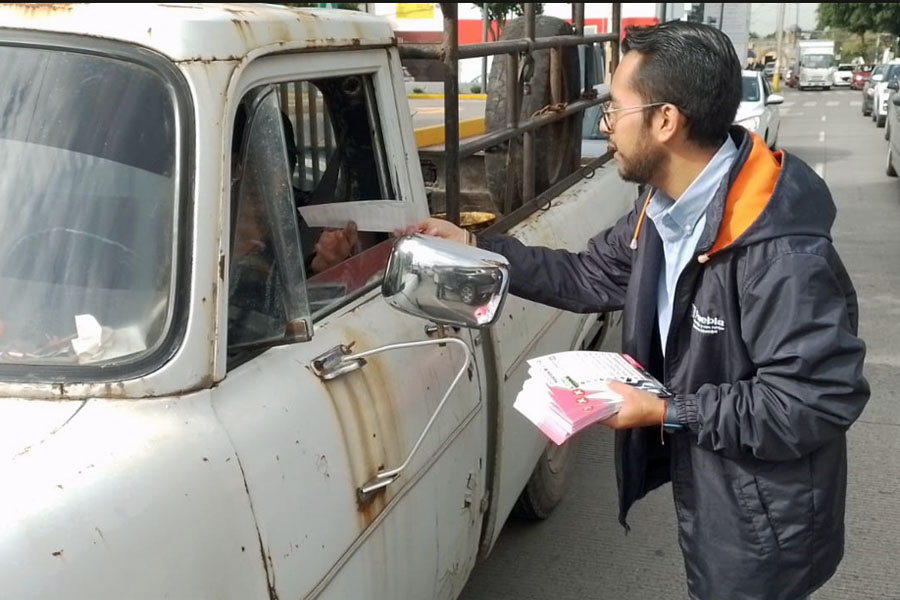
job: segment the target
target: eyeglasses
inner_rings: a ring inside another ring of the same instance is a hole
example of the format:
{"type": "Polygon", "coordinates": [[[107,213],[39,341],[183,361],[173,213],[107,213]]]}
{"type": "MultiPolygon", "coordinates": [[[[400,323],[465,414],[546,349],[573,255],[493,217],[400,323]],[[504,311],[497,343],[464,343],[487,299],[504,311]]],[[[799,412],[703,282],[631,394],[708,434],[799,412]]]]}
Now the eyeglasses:
{"type": "Polygon", "coordinates": [[[612,132],[619,117],[611,118],[611,114],[624,111],[642,110],[653,107],[661,106],[668,103],[663,102],[659,102],[628,107],[610,108],[611,104],[611,101],[607,101],[601,105],[602,115],[602,122],[608,132],[612,132]]]}

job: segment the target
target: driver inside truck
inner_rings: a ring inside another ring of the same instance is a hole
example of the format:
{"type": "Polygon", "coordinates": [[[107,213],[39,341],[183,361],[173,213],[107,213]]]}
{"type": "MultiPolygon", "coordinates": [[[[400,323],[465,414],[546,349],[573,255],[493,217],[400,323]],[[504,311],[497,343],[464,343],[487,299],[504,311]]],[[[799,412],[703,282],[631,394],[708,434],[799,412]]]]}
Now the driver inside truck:
{"type": "MultiPolygon", "coordinates": [[[[342,229],[326,229],[314,232],[297,214],[301,235],[301,242],[303,249],[312,248],[305,257],[306,272],[311,275],[323,272],[338,264],[359,251],[359,237],[355,223],[351,221],[342,229]]],[[[247,118],[247,106],[243,101],[238,108],[232,140],[232,198],[236,198],[236,194],[242,175],[241,150],[247,118]]],[[[297,164],[297,154],[294,130],[289,118],[282,112],[282,121],[284,128],[289,171],[293,173],[297,164]]],[[[292,185],[292,189],[296,206],[304,205],[310,201],[307,194],[292,185]]],[[[259,225],[257,216],[251,220],[258,223],[252,227],[259,237],[268,236],[268,228],[259,225]]],[[[238,247],[236,237],[235,256],[242,256],[247,247],[238,247]]],[[[243,204],[260,204],[249,197],[244,200],[243,204]]],[[[256,247],[265,246],[265,240],[258,239],[256,247]]]]}

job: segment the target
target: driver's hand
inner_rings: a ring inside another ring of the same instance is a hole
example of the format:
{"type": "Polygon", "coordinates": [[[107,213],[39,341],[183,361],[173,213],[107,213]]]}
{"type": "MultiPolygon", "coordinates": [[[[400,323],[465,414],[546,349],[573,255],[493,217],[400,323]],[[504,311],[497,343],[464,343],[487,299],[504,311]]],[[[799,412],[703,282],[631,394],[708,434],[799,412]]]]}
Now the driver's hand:
{"type": "Polygon", "coordinates": [[[331,229],[323,231],[314,248],[315,255],[311,263],[312,273],[320,273],[336,265],[350,257],[356,251],[359,241],[356,222],[351,221],[342,229],[331,229]]]}
{"type": "Polygon", "coordinates": [[[465,230],[443,219],[433,218],[428,219],[413,225],[398,233],[405,234],[419,233],[457,242],[462,244],[466,244],[468,240],[468,234],[465,230]]]}

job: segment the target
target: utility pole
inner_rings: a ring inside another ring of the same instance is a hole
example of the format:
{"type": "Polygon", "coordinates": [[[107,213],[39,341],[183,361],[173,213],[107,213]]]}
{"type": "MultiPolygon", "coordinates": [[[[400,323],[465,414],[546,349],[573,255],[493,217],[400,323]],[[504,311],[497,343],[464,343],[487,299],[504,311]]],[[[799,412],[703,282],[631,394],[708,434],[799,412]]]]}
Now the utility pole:
{"type": "Polygon", "coordinates": [[[778,6],[776,32],[776,56],[775,67],[773,77],[773,91],[778,92],[779,90],[779,82],[781,66],[782,43],[785,9],[785,3],[779,3],[778,6]]]}
{"type": "MultiPolygon", "coordinates": [[[[482,4],[482,42],[488,42],[488,35],[490,24],[488,16],[487,4],[482,4]]],[[[482,58],[482,76],[480,84],[481,92],[487,94],[487,55],[482,58]]]]}

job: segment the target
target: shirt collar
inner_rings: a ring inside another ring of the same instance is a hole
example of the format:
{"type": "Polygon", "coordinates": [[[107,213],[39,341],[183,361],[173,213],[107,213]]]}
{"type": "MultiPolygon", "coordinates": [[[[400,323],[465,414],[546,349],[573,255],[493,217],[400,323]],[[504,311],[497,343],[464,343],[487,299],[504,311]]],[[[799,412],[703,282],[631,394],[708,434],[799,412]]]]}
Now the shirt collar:
{"type": "Polygon", "coordinates": [[[677,200],[673,201],[661,190],[657,189],[651,199],[647,211],[647,216],[653,221],[662,237],[667,240],[677,239],[691,235],[700,219],[705,213],[721,182],[728,174],[737,156],[737,147],[728,135],[724,142],[710,161],[677,200]]]}

